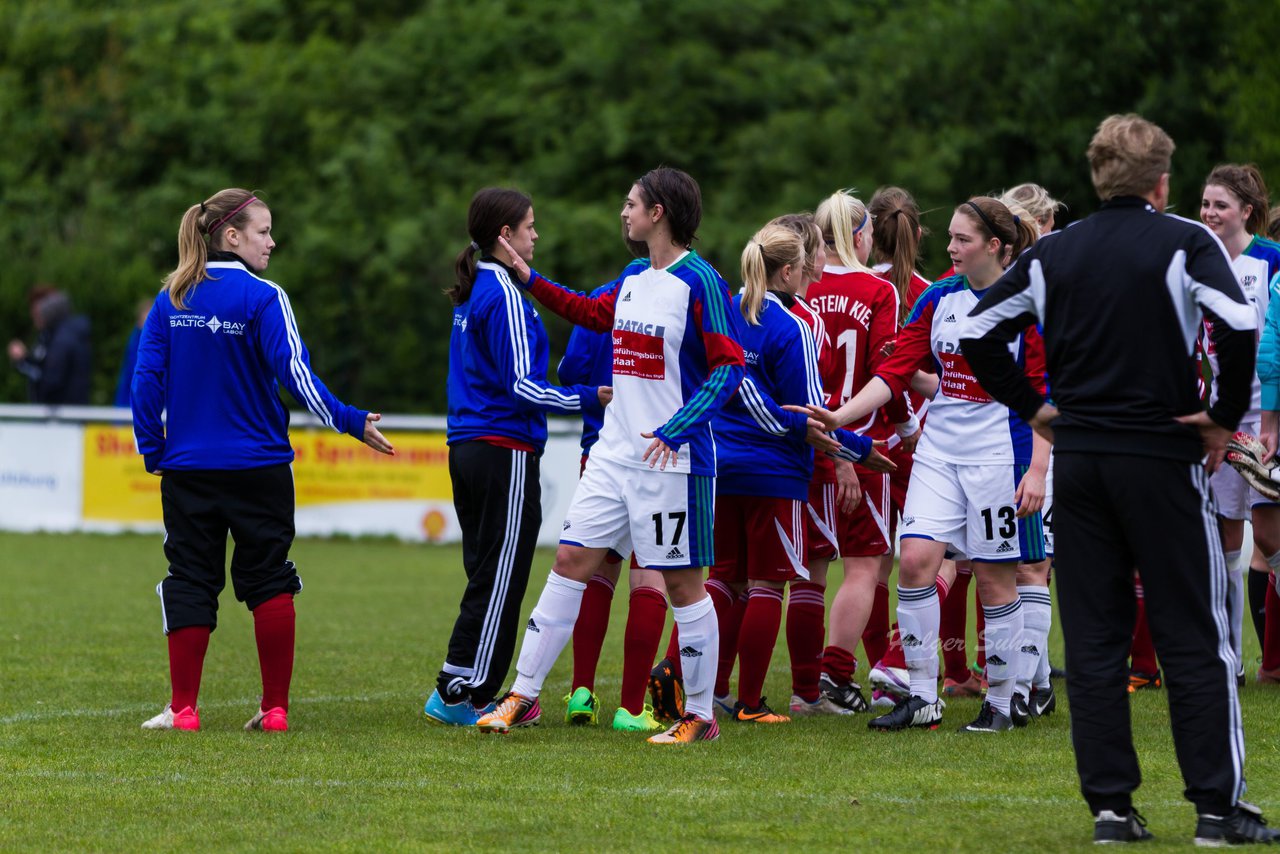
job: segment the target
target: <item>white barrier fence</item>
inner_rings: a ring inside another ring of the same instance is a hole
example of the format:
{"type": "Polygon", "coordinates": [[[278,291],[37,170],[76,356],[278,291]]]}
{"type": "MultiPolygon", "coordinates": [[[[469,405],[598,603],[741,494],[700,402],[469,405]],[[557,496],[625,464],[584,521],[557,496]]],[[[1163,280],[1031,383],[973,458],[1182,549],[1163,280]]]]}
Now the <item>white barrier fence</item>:
{"type": "MultiPolygon", "coordinates": [[[[0,531],[127,531],[158,532],[163,530],[158,478],[147,474],[134,447],[130,410],[105,407],[62,407],[0,405],[0,531]]],[[[309,413],[291,413],[291,438],[295,452],[296,520],[299,535],[385,535],[411,541],[456,542],[461,536],[452,502],[444,418],[387,414],[379,425],[397,448],[397,455],[389,458],[320,425],[309,413]]],[[[580,421],[551,419],[547,447],[541,461],[543,521],[538,543],[555,545],[578,477],[580,421]]]]}

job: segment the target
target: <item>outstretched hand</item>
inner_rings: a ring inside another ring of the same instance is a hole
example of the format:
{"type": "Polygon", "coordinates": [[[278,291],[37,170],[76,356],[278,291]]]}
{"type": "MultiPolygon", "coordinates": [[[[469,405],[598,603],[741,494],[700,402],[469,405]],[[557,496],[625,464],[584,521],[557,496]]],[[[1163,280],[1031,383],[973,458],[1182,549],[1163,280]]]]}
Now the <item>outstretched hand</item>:
{"type": "Polygon", "coordinates": [[[867,457],[861,460],[858,464],[872,471],[884,473],[889,473],[897,470],[897,464],[881,453],[881,449],[888,447],[886,441],[877,440],[873,442],[873,446],[867,457]]]}
{"type": "Polygon", "coordinates": [[[823,407],[814,404],[800,405],[789,404],[782,407],[785,411],[800,413],[807,416],[809,426],[825,432],[830,432],[842,426],[833,412],[823,407]]]}
{"type": "Polygon", "coordinates": [[[365,426],[362,441],[368,446],[381,453],[388,455],[395,455],[394,449],[391,444],[376,427],[376,422],[380,421],[382,416],[377,413],[369,413],[366,418],[365,426]]]}
{"type": "Polygon", "coordinates": [[[518,255],[506,238],[498,236],[495,251],[495,257],[500,261],[515,270],[522,283],[527,284],[531,276],[531,269],[524,259],[518,255]]]}

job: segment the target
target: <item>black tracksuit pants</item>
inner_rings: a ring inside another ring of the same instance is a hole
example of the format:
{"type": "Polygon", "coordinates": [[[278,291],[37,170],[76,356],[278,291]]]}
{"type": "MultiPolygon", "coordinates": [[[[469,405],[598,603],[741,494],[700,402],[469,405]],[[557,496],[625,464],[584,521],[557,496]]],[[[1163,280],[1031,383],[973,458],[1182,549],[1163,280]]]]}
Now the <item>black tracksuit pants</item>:
{"type": "Polygon", "coordinates": [[[1144,585],[1148,624],[1164,671],[1175,748],[1185,784],[1184,794],[1201,813],[1226,814],[1243,791],[1244,742],[1236,684],[1237,664],[1230,637],[1227,574],[1214,501],[1202,465],[1164,458],[1058,451],[1054,461],[1056,567],[1060,612],[1065,637],[1072,734],[1082,792],[1091,809],[1126,812],[1141,778],[1131,733],[1127,659],[1135,616],[1133,572],[1136,567],[1144,585]]]}
{"type": "Polygon", "coordinates": [[[497,694],[505,678],[514,652],[521,606],[528,580],[541,519],[541,498],[538,457],[530,452],[500,448],[478,440],[450,446],[449,465],[455,506],[463,536],[463,559],[467,583],[449,644],[447,659],[438,677],[438,691],[450,703],[469,698],[478,708],[487,705],[497,694]]]}

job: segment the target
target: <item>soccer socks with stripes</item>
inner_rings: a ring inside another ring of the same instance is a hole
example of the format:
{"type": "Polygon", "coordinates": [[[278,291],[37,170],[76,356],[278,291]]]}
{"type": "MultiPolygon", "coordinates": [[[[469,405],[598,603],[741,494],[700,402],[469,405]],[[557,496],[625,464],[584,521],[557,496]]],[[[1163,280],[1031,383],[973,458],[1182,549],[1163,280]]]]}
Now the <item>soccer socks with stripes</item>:
{"type": "MultiPolygon", "coordinates": [[[[900,628],[899,624],[894,624],[890,632],[888,648],[878,662],[882,667],[904,669],[908,667],[901,638],[900,628]]],[[[939,577],[935,581],[935,586],[941,615],[941,605],[948,597],[950,587],[943,578],[939,577]]]]}
{"type": "Polygon", "coordinates": [[[1016,667],[1024,637],[1024,622],[1021,601],[1016,598],[1013,602],[998,606],[984,606],[987,652],[986,666],[988,682],[986,700],[995,709],[1006,716],[1010,715],[1010,703],[1016,680],[1016,667]]]}
{"type": "Polygon", "coordinates": [[[819,697],[819,682],[823,652],[825,605],[825,586],[809,581],[793,581],[790,585],[786,622],[786,633],[791,665],[793,693],[808,703],[816,702],[819,697]]]}
{"type": "Polygon", "coordinates": [[[296,618],[293,593],[282,593],[261,604],[253,610],[255,633],[263,686],[261,709],[268,710],[278,707],[288,710],[288,699],[294,662],[296,618]]]}
{"type": "Polygon", "coordinates": [[[719,632],[712,602],[709,596],[690,605],[672,608],[679,639],[679,657],[682,661],[683,678],[686,696],[686,712],[706,720],[712,719],[712,695],[719,655],[719,632]]]}
{"type": "Polygon", "coordinates": [[[763,686],[780,628],[782,612],[783,590],[765,586],[750,588],[739,640],[740,664],[738,686],[738,698],[746,707],[754,709],[760,705],[763,686]]]}
{"type": "Polygon", "coordinates": [[[941,603],[940,630],[945,677],[959,683],[963,683],[971,677],[968,665],[966,645],[968,594],[972,573],[970,568],[959,569],[949,593],[941,603]]]}
{"type": "Polygon", "coordinates": [[[639,716],[643,709],[650,674],[661,639],[666,618],[667,606],[665,595],[652,587],[638,587],[630,592],[628,617],[624,637],[624,656],[621,695],[621,705],[632,715],[639,716]]]}
{"type": "Polygon", "coordinates": [[[1265,644],[1265,627],[1266,623],[1265,610],[1267,590],[1270,585],[1271,577],[1268,571],[1259,571],[1250,567],[1247,577],[1247,581],[1250,616],[1260,647],[1265,644]]]}
{"type": "Polygon", "coordinates": [[[1240,565],[1241,550],[1224,552],[1228,575],[1228,601],[1231,636],[1238,666],[1242,666],[1242,643],[1246,593],[1244,574],[1246,568],[1240,565]]]}
{"type": "Polygon", "coordinates": [[[1158,670],[1158,664],[1146,617],[1145,596],[1142,583],[1136,580],[1135,585],[1136,606],[1135,623],[1131,647],[1131,670],[1142,674],[1155,674],[1158,670]]]}
{"type": "Polygon", "coordinates": [[[703,585],[712,601],[715,610],[720,637],[720,651],[714,688],[714,692],[718,697],[729,694],[729,682],[737,655],[737,642],[739,631],[746,608],[746,590],[742,591],[741,597],[723,582],[716,579],[708,579],[703,585]],[[743,604],[738,605],[740,597],[743,604]]]}
{"type": "Polygon", "coordinates": [[[937,686],[938,664],[937,643],[940,620],[940,606],[937,587],[933,586],[918,588],[897,587],[898,600],[897,613],[902,642],[901,646],[910,678],[911,693],[931,703],[937,701],[937,686]]]}
{"type": "MultiPolygon", "coordinates": [[[[862,635],[862,641],[868,662],[875,664],[883,659],[889,648],[891,628],[889,610],[889,595],[887,583],[879,583],[876,587],[872,606],[867,623],[862,635]]],[[[832,675],[828,670],[828,675],[832,675]]]]}
{"type": "Polygon", "coordinates": [[[1052,618],[1052,611],[1049,588],[1036,586],[1018,586],[1017,591],[1023,610],[1024,640],[1019,651],[1016,691],[1029,700],[1031,687],[1045,688],[1049,686],[1049,668],[1043,664],[1046,657],[1052,618]]]}
{"type": "Polygon", "coordinates": [[[615,586],[615,582],[604,576],[596,575],[591,578],[584,592],[578,617],[573,630],[572,640],[573,662],[573,676],[571,688],[584,687],[594,691],[594,682],[604,639],[607,632],[615,586]]]}
{"type": "Polygon", "coordinates": [[[517,663],[517,676],[511,690],[524,697],[535,698],[539,696],[545,679],[564,647],[570,639],[587,585],[552,572],[529,619],[517,663]]]}
{"type": "Polygon", "coordinates": [[[188,707],[196,709],[203,665],[212,628],[205,626],[190,626],[171,631],[167,636],[171,682],[171,707],[176,713],[188,707]]]}

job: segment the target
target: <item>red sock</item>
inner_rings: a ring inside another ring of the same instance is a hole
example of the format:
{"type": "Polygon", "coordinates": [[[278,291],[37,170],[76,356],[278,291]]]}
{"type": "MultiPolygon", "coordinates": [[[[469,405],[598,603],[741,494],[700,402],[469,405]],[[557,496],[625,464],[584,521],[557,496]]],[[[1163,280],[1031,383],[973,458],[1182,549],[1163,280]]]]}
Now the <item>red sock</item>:
{"type": "Polygon", "coordinates": [[[761,694],[771,658],[778,637],[782,615],[783,590],[761,586],[750,588],[746,607],[741,626],[742,630],[739,640],[740,668],[738,690],[738,699],[747,708],[757,708],[761,702],[761,694]]]}
{"type": "Polygon", "coordinates": [[[950,592],[941,604],[941,618],[940,631],[945,669],[945,678],[964,683],[969,677],[966,645],[968,590],[972,576],[971,572],[958,572],[950,592]]]}
{"type": "Polygon", "coordinates": [[[604,639],[607,632],[615,583],[604,576],[596,575],[591,578],[583,594],[579,614],[573,630],[573,676],[571,688],[585,687],[594,691],[594,681],[604,639]]]}
{"type": "Polygon", "coordinates": [[[1140,584],[1135,584],[1136,602],[1135,623],[1131,648],[1131,667],[1133,671],[1150,674],[1158,671],[1158,664],[1146,617],[1145,606],[1145,598],[1140,584]]]}
{"type": "Polygon", "coordinates": [[[822,651],[821,671],[838,684],[851,683],[857,667],[856,659],[852,652],[837,646],[829,645],[822,651]]]}
{"type": "Polygon", "coordinates": [[[985,618],[980,594],[975,594],[975,624],[977,635],[977,647],[976,664],[979,669],[985,673],[986,661],[985,618]]]}
{"type": "Polygon", "coordinates": [[[895,668],[906,669],[904,652],[901,642],[898,624],[894,621],[890,633],[890,639],[886,651],[879,661],[882,666],[895,668]]]}
{"type": "Polygon", "coordinates": [[[673,624],[669,641],[664,657],[671,664],[673,671],[678,678],[683,679],[678,632],[678,625],[673,624]]]}
{"type": "Polygon", "coordinates": [[[823,648],[825,609],[825,586],[805,581],[791,582],[787,611],[786,632],[791,664],[793,693],[809,703],[815,702],[819,696],[819,681],[823,648]]]}
{"type": "Polygon", "coordinates": [[[1273,574],[1268,585],[1265,603],[1265,641],[1263,645],[1262,670],[1274,670],[1280,667],[1280,595],[1277,591],[1275,584],[1277,576],[1273,574]]]}
{"type": "Polygon", "coordinates": [[[745,608],[737,605],[737,595],[724,583],[715,579],[709,579],[704,585],[712,601],[716,613],[719,635],[719,656],[714,691],[714,695],[721,696],[729,694],[729,682],[737,655],[737,639],[745,608]]]}
{"type": "Polygon", "coordinates": [[[205,626],[190,626],[171,631],[167,636],[171,682],[171,707],[175,713],[189,707],[196,708],[203,664],[212,628],[205,626]]]}
{"type": "Polygon", "coordinates": [[[873,665],[882,659],[888,649],[890,629],[889,602],[888,585],[877,584],[870,613],[862,637],[863,646],[869,663],[873,665]]]}
{"type": "Polygon", "coordinates": [[[621,704],[630,714],[639,715],[643,708],[649,677],[659,645],[666,617],[667,603],[664,595],[653,588],[639,587],[630,593],[628,617],[624,637],[624,659],[621,696],[621,704]]]}
{"type": "Polygon", "coordinates": [[[262,676],[263,692],[261,706],[265,711],[278,707],[288,710],[290,686],[294,661],[295,637],[295,623],[294,594],[282,593],[263,603],[253,610],[255,633],[262,676]]]}

